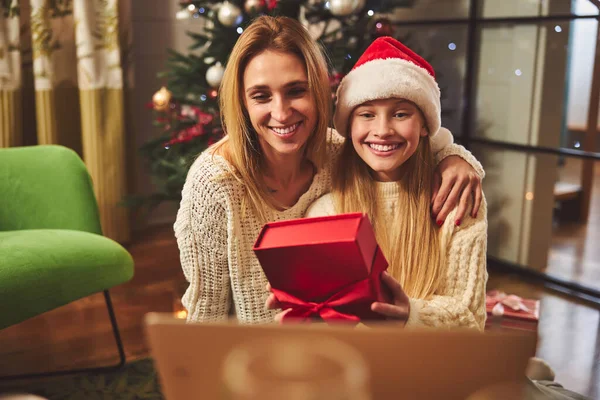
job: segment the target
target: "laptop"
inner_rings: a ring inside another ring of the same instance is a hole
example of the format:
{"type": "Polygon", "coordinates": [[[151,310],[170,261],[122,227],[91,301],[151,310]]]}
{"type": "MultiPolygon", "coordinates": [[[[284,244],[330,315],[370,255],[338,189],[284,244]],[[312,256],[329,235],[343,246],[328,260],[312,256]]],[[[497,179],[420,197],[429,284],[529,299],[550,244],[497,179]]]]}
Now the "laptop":
{"type": "Polygon", "coordinates": [[[537,337],[535,333],[525,331],[480,333],[467,330],[442,331],[424,330],[407,330],[391,326],[372,328],[353,328],[345,326],[329,326],[325,324],[245,325],[234,323],[188,323],[169,314],[149,313],[145,320],[147,338],[165,397],[170,400],[242,398],[247,399],[269,399],[278,397],[263,391],[280,388],[282,381],[298,385],[302,382],[315,382],[309,389],[294,389],[285,394],[286,399],[316,399],[331,398],[364,400],[395,399],[487,399],[496,398],[483,393],[499,386],[506,397],[506,388],[520,384],[524,379],[527,360],[535,354],[537,337]],[[312,398],[306,394],[313,389],[312,398]]]}

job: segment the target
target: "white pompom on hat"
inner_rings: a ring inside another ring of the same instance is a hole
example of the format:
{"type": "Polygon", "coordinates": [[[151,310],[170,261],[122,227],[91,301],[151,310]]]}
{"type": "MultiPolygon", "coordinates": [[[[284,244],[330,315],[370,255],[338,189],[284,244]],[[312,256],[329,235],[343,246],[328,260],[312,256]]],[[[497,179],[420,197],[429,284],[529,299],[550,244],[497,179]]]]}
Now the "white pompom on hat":
{"type": "Polygon", "coordinates": [[[435,72],[431,65],[416,53],[392,37],[380,37],[375,40],[365,51],[353,68],[342,80],[337,91],[336,109],[334,117],[334,125],[338,133],[343,136],[347,136],[349,119],[354,109],[359,105],[368,101],[390,98],[400,98],[408,100],[416,104],[424,115],[430,138],[434,137],[438,132],[441,126],[441,113],[440,90],[435,77],[435,72]]]}

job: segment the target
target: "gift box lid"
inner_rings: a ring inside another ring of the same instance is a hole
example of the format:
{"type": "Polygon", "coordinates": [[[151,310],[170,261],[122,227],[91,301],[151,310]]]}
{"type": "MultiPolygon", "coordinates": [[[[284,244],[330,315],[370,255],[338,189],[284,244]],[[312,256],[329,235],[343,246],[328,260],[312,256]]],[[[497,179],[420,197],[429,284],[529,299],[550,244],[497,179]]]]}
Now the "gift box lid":
{"type": "Polygon", "coordinates": [[[295,296],[305,299],[319,299],[327,296],[344,285],[359,281],[369,276],[378,246],[371,224],[365,213],[351,213],[324,217],[308,218],[271,222],[264,225],[255,243],[253,249],[271,285],[277,289],[284,290],[295,296]]]}

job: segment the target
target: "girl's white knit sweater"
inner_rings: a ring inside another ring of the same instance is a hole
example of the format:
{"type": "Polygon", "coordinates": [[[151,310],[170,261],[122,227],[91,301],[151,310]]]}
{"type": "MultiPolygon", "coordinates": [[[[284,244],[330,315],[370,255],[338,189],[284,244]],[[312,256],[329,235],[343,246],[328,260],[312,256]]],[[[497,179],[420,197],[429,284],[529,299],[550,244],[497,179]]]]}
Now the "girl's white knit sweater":
{"type": "MultiPolygon", "coordinates": [[[[190,169],[182,193],[182,198],[174,227],[175,234],[180,252],[180,261],[189,286],[181,301],[188,311],[188,321],[213,321],[225,319],[234,314],[241,323],[273,323],[274,311],[265,309],[265,301],[268,295],[266,288],[267,280],[252,250],[253,245],[264,222],[252,213],[242,209],[242,198],[245,192],[244,185],[233,177],[225,160],[219,156],[213,156],[207,151],[200,155],[190,169]]],[[[328,136],[328,162],[316,172],[309,190],[302,195],[296,204],[283,211],[272,210],[269,220],[274,221],[304,217],[307,210],[312,203],[330,191],[331,169],[344,140],[332,129],[328,136]]],[[[441,150],[432,139],[437,164],[449,155],[458,155],[470,163],[483,179],[484,173],[480,163],[462,146],[446,143],[441,150]]]]}
{"type": "MultiPolygon", "coordinates": [[[[484,198],[476,218],[465,218],[459,227],[455,226],[456,209],[452,211],[441,228],[446,231],[444,236],[447,238],[446,273],[438,290],[432,298],[427,300],[410,298],[410,312],[406,327],[424,326],[439,328],[450,328],[463,327],[484,329],[486,316],[485,301],[485,291],[487,280],[486,258],[487,238],[487,206],[484,198]]],[[[399,186],[396,182],[377,182],[377,195],[386,216],[391,220],[397,218],[397,209],[403,205],[398,204],[399,186]]],[[[315,202],[307,212],[307,217],[313,217],[337,214],[332,194],[327,194],[315,202]]]]}

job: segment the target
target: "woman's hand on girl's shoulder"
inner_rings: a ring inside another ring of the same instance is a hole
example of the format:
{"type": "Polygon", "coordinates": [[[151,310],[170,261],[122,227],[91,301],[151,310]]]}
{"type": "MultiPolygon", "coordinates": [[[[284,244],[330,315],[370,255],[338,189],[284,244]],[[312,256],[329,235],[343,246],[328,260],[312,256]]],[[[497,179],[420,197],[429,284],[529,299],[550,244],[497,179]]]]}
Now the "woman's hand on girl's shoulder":
{"type": "Polygon", "coordinates": [[[459,226],[466,213],[469,206],[473,204],[471,216],[476,219],[482,199],[482,188],[481,179],[470,164],[458,156],[449,156],[440,162],[434,174],[432,193],[432,216],[436,221],[441,226],[451,211],[458,205],[456,216],[454,223],[459,226]]]}
{"type": "Polygon", "coordinates": [[[375,302],[371,304],[371,310],[384,316],[391,320],[392,320],[406,324],[410,314],[410,300],[402,288],[399,282],[394,279],[389,273],[383,271],[381,278],[384,285],[390,290],[392,297],[391,303],[375,302]]]}

